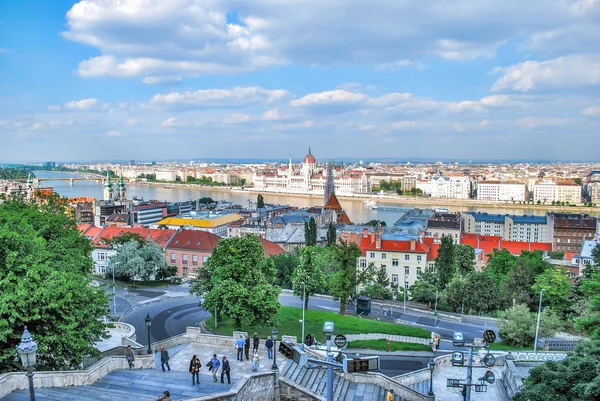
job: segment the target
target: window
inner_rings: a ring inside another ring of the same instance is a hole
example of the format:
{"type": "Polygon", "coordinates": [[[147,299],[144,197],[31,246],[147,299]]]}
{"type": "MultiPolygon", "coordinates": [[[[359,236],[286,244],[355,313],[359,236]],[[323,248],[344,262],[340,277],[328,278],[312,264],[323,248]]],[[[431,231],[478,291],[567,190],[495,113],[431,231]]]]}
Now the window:
{"type": "Polygon", "coordinates": [[[185,267],[183,269],[183,275],[187,275],[188,273],[188,269],[189,268],[185,267]]]}
{"type": "Polygon", "coordinates": [[[367,267],[367,263],[365,259],[360,259],[359,261],[359,265],[361,268],[365,268],[367,267]]]}
{"type": "Polygon", "coordinates": [[[98,260],[107,260],[107,253],[105,252],[99,252],[98,255],[98,260]]]}
{"type": "Polygon", "coordinates": [[[405,254],[404,260],[407,261],[411,260],[410,259],[410,255],[409,254],[405,254]]]}
{"type": "Polygon", "coordinates": [[[386,253],[382,253],[382,255],[381,253],[382,259],[386,259],[386,253]]]}
{"type": "Polygon", "coordinates": [[[397,259],[392,259],[392,266],[398,266],[399,264],[399,260],[397,259]]]}
{"type": "Polygon", "coordinates": [[[188,256],[187,254],[183,254],[182,257],[182,263],[185,264],[183,265],[188,264],[188,256]]]}
{"type": "Polygon", "coordinates": [[[370,252],[369,258],[370,257],[371,258],[375,258],[375,253],[374,252],[370,252]]]}
{"type": "Polygon", "coordinates": [[[198,264],[198,256],[196,255],[192,255],[192,264],[193,266],[197,266],[198,264]]]}
{"type": "Polygon", "coordinates": [[[387,266],[384,264],[383,265],[382,263],[381,268],[385,270],[387,269],[387,266]]]}
{"type": "Polygon", "coordinates": [[[171,253],[170,255],[171,263],[176,263],[176,255],[175,253],[171,253]]]}
{"type": "Polygon", "coordinates": [[[409,266],[405,266],[404,268],[404,272],[405,276],[409,276],[410,272],[410,270],[409,266]]]}
{"type": "Polygon", "coordinates": [[[397,285],[398,283],[398,276],[397,274],[393,274],[392,277],[392,284],[397,285]]]}
{"type": "Polygon", "coordinates": [[[203,262],[202,262],[204,266],[206,264],[208,257],[209,256],[203,256],[203,262]]]}
{"type": "Polygon", "coordinates": [[[422,256],[421,255],[417,255],[417,260],[419,263],[422,259],[422,256]]]}
{"type": "Polygon", "coordinates": [[[421,267],[417,267],[417,277],[420,277],[422,274],[422,269],[421,267]]]}

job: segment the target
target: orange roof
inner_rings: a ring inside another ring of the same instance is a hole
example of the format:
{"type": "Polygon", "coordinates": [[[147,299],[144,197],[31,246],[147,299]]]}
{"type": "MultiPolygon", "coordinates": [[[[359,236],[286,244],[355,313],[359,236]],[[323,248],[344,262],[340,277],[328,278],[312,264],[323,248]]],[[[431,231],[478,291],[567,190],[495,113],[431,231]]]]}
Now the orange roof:
{"type": "Polygon", "coordinates": [[[274,243],[263,238],[259,237],[259,239],[263,247],[264,251],[264,257],[268,257],[285,253],[285,250],[278,245],[274,243]]]}
{"type": "Polygon", "coordinates": [[[77,224],[77,227],[81,234],[83,236],[87,237],[93,240],[102,229],[101,227],[96,227],[91,224],[77,224]]]}
{"type": "Polygon", "coordinates": [[[341,205],[339,201],[334,193],[332,193],[329,198],[324,208],[330,210],[340,210],[342,209],[341,205]]]}
{"type": "Polygon", "coordinates": [[[207,251],[212,252],[217,243],[220,239],[220,237],[212,233],[201,230],[185,230],[185,229],[176,233],[168,244],[167,249],[183,249],[201,251],[207,251]]]}
{"type": "Polygon", "coordinates": [[[367,250],[378,250],[394,252],[393,251],[399,252],[427,253],[430,247],[428,244],[417,241],[415,241],[415,249],[411,251],[411,241],[407,240],[381,240],[380,248],[376,248],[376,242],[372,243],[365,248],[367,250]]]}
{"type": "Polygon", "coordinates": [[[110,240],[122,234],[129,233],[134,233],[139,235],[145,239],[150,240],[156,243],[160,246],[164,248],[176,231],[168,229],[159,229],[137,228],[113,226],[107,226],[102,229],[100,233],[93,238],[93,245],[97,247],[108,247],[108,245],[101,240],[105,239],[110,240]]]}
{"type": "Polygon", "coordinates": [[[461,244],[469,245],[475,249],[482,249],[485,255],[485,259],[487,262],[487,255],[492,253],[494,249],[501,250],[505,249],[514,255],[520,255],[522,251],[533,251],[537,250],[546,251],[552,251],[552,243],[532,242],[526,242],[502,240],[502,238],[497,236],[478,236],[475,234],[463,234],[461,237],[461,244]]]}

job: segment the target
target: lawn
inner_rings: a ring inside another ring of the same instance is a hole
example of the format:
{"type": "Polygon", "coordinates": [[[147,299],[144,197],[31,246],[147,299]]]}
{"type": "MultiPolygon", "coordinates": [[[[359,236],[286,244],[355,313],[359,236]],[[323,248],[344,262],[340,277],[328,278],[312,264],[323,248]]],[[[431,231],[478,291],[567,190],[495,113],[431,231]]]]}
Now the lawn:
{"type": "Polygon", "coordinates": [[[501,342],[493,342],[495,343],[490,344],[490,349],[496,351],[531,351],[533,350],[533,346],[527,347],[519,347],[511,346],[501,342]]]}
{"type": "MultiPolygon", "coordinates": [[[[325,337],[322,333],[323,321],[333,321],[335,325],[335,334],[343,334],[380,333],[395,335],[400,335],[424,338],[430,338],[430,333],[422,328],[383,322],[352,316],[342,316],[336,313],[310,310],[305,310],[305,335],[313,334],[319,342],[325,342],[325,337]]],[[[284,335],[291,335],[301,339],[301,327],[302,309],[282,306],[277,314],[275,319],[280,338],[284,335]]],[[[232,319],[221,319],[218,323],[218,328],[214,329],[214,316],[206,321],[209,328],[218,333],[229,336],[235,330],[232,319]]],[[[256,331],[262,339],[271,334],[272,326],[256,327],[250,327],[243,321],[241,331],[246,331],[252,334],[256,331]]]]}
{"type": "MultiPolygon", "coordinates": [[[[348,346],[349,349],[364,349],[384,351],[388,351],[387,340],[385,339],[379,339],[375,340],[356,340],[349,343],[348,346]]],[[[431,347],[423,344],[400,342],[392,341],[390,344],[390,351],[432,351],[431,347]]]]}

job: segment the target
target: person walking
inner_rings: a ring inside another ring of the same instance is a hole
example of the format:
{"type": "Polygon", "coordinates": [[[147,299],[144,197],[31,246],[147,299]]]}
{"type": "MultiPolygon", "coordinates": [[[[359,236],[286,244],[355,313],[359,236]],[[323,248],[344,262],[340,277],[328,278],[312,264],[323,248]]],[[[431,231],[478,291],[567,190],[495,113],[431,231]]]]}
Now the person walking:
{"type": "Polygon", "coordinates": [[[161,346],[160,348],[161,364],[162,371],[165,372],[165,365],[167,366],[169,373],[171,370],[169,364],[169,355],[168,351],[164,349],[165,348],[161,346]]]}
{"type": "Polygon", "coordinates": [[[192,381],[193,385],[198,384],[200,380],[199,375],[200,369],[202,366],[200,361],[196,354],[194,354],[190,362],[189,371],[192,375],[192,381]]]}
{"type": "Polygon", "coordinates": [[[167,390],[166,389],[163,393],[163,396],[157,399],[156,401],[172,401],[172,399],[169,391],[167,390]]]}
{"type": "Polygon", "coordinates": [[[246,359],[250,359],[249,353],[250,347],[250,340],[248,336],[246,334],[245,338],[244,351],[246,359]]]}
{"type": "Polygon", "coordinates": [[[259,343],[260,345],[260,340],[256,332],[255,331],[253,338],[253,351],[257,352],[258,351],[259,343]]]}
{"type": "Polygon", "coordinates": [[[253,352],[252,361],[252,372],[253,370],[255,372],[259,370],[259,357],[258,350],[257,350],[253,352]]]}
{"type": "Polygon", "coordinates": [[[230,364],[225,355],[222,357],[221,372],[221,383],[224,384],[224,376],[226,375],[228,380],[228,384],[231,384],[230,375],[230,364]]]}
{"type": "Polygon", "coordinates": [[[243,361],[245,341],[242,335],[240,335],[240,338],[236,340],[235,345],[236,350],[237,348],[237,360],[239,361],[243,361]]]}
{"type": "Polygon", "coordinates": [[[126,358],[128,362],[129,367],[130,371],[134,366],[135,356],[133,351],[130,345],[128,345],[125,354],[126,358]]]}
{"type": "Polygon", "coordinates": [[[271,336],[268,336],[266,341],[265,342],[265,348],[267,349],[268,359],[273,359],[273,346],[274,344],[272,338],[271,340],[271,336]]]}
{"type": "Polygon", "coordinates": [[[387,394],[386,401],[393,401],[394,395],[394,390],[392,389],[390,389],[387,394]]]}
{"type": "Polygon", "coordinates": [[[220,367],[221,363],[219,359],[217,358],[217,354],[213,354],[213,356],[209,363],[210,363],[210,369],[212,372],[214,382],[217,382],[217,372],[220,367]]]}
{"type": "Polygon", "coordinates": [[[435,349],[438,350],[439,350],[440,342],[441,339],[440,336],[436,336],[434,341],[435,343],[435,349]]]}

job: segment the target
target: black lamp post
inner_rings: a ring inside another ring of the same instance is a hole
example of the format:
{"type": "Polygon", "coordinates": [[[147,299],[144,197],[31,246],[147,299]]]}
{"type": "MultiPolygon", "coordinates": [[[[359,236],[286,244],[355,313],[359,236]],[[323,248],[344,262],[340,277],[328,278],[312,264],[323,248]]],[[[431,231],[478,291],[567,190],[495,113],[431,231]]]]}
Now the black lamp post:
{"type": "Polygon", "coordinates": [[[272,330],[272,337],[274,344],[273,363],[271,369],[274,370],[278,370],[278,365],[277,367],[276,361],[277,349],[276,344],[278,332],[277,328],[274,326],[272,330]]]}
{"type": "Polygon", "coordinates": [[[147,354],[152,354],[152,352],[150,342],[150,331],[152,318],[150,316],[148,312],[147,315],[145,319],[146,327],[147,325],[148,337],[148,343],[147,354]]]}
{"type": "Polygon", "coordinates": [[[32,337],[27,329],[26,325],[21,340],[21,341],[17,347],[17,350],[20,355],[23,366],[26,368],[29,385],[30,401],[35,401],[35,396],[33,380],[33,369],[36,363],[36,353],[38,345],[37,342],[33,341],[32,337]]]}
{"type": "Polygon", "coordinates": [[[433,372],[435,367],[435,363],[433,359],[433,358],[428,362],[428,366],[430,370],[430,384],[429,389],[428,396],[434,396],[433,387],[432,389],[433,381],[433,372]]]}

